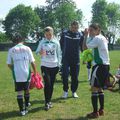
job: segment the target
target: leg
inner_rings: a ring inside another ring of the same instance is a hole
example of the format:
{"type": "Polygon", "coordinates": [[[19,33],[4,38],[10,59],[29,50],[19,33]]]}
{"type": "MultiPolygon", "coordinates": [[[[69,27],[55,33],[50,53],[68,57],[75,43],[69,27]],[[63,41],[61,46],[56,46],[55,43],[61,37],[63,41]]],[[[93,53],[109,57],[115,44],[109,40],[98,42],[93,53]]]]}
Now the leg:
{"type": "Polygon", "coordinates": [[[53,68],[50,70],[50,79],[51,85],[50,83],[51,87],[50,85],[51,89],[50,96],[50,102],[52,97],[54,87],[54,83],[56,78],[56,74],[58,73],[59,68],[57,67],[53,68]]]}
{"type": "Polygon", "coordinates": [[[62,70],[62,74],[63,86],[63,90],[66,92],[68,92],[68,87],[69,89],[68,85],[68,81],[69,71],[69,66],[66,62],[66,64],[63,64],[62,70]]]}
{"type": "Polygon", "coordinates": [[[98,89],[99,91],[98,86],[98,79],[96,79],[96,75],[98,68],[98,66],[93,66],[92,71],[90,85],[91,83],[91,92],[92,90],[91,95],[91,101],[93,109],[93,112],[89,114],[87,114],[87,117],[90,118],[95,118],[99,117],[99,115],[97,111],[98,111],[98,89]]]}
{"type": "Polygon", "coordinates": [[[103,117],[104,113],[104,93],[102,89],[99,89],[98,94],[99,102],[100,104],[99,115],[102,115],[103,117]]]}
{"type": "Polygon", "coordinates": [[[71,90],[73,93],[76,92],[76,91],[78,87],[78,81],[79,69],[79,65],[72,65],[71,67],[70,65],[70,70],[71,78],[72,82],[71,80],[71,90]]]}
{"type": "Polygon", "coordinates": [[[18,91],[17,94],[17,100],[20,112],[24,110],[23,105],[23,98],[22,91],[18,91]]]}
{"type": "Polygon", "coordinates": [[[88,81],[90,81],[91,77],[91,62],[88,62],[87,64],[88,76],[88,81]]]}
{"type": "Polygon", "coordinates": [[[44,89],[45,103],[48,103],[50,100],[50,83],[51,85],[50,80],[50,76],[48,68],[42,66],[41,68],[42,74],[44,81],[45,84],[44,89]]]}
{"type": "Polygon", "coordinates": [[[103,65],[99,66],[98,70],[96,74],[97,74],[98,81],[99,87],[100,85],[98,92],[99,103],[100,103],[99,115],[104,115],[104,94],[103,90],[105,85],[105,81],[108,80],[110,75],[109,70],[109,66],[107,65],[103,65]]]}
{"type": "Polygon", "coordinates": [[[30,83],[29,82],[25,82],[24,85],[24,96],[25,104],[25,108],[26,110],[29,105],[30,94],[29,91],[29,85],[30,83]]]}
{"type": "Polygon", "coordinates": [[[29,102],[30,96],[29,90],[25,90],[24,93],[25,104],[25,108],[27,108],[29,106],[29,102]]]}
{"type": "Polygon", "coordinates": [[[98,88],[94,87],[92,87],[91,90],[92,90],[91,97],[91,101],[93,109],[93,112],[88,114],[87,115],[88,118],[98,118],[99,117],[98,110],[98,88]]]}
{"type": "Polygon", "coordinates": [[[17,101],[21,115],[25,115],[25,113],[23,103],[23,93],[24,85],[24,81],[23,83],[21,82],[15,82],[15,90],[17,93],[17,101]]]}

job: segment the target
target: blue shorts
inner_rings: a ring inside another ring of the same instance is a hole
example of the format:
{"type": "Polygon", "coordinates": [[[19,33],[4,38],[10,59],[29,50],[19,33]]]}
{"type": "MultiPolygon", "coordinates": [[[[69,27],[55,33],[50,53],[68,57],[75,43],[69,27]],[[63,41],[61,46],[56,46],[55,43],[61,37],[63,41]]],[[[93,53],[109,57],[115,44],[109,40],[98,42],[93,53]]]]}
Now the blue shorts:
{"type": "Polygon", "coordinates": [[[29,88],[29,84],[31,83],[27,82],[15,82],[15,91],[17,91],[28,90],[29,88]]]}

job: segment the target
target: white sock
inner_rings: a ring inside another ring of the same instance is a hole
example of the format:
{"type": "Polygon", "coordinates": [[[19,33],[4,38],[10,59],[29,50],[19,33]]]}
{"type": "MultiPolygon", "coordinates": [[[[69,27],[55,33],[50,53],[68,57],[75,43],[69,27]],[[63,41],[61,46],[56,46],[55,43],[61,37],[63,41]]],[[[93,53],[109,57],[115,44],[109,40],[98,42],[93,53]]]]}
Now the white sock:
{"type": "Polygon", "coordinates": [[[92,70],[88,69],[88,80],[90,80],[91,76],[91,71],[92,70]]]}

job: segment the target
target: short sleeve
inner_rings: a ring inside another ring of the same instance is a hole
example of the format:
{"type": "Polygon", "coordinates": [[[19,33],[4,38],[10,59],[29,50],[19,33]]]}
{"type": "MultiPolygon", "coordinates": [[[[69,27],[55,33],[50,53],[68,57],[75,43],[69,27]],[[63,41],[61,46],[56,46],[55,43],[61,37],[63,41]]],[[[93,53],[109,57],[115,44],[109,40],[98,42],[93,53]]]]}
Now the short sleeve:
{"type": "Polygon", "coordinates": [[[7,60],[7,64],[12,64],[12,59],[11,48],[8,52],[7,60]]]}
{"type": "Polygon", "coordinates": [[[29,50],[29,58],[30,62],[34,62],[35,60],[32,52],[30,48],[28,48],[29,50]]]}
{"type": "Polygon", "coordinates": [[[89,49],[90,49],[98,47],[99,41],[98,43],[98,39],[99,38],[95,37],[90,41],[88,42],[87,40],[86,44],[89,49]]]}

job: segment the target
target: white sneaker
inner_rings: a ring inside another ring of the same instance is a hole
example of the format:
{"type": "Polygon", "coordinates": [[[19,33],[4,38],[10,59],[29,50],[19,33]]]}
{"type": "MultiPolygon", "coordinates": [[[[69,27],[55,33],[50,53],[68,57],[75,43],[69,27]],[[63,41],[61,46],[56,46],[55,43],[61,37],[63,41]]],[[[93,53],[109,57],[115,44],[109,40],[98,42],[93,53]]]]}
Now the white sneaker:
{"type": "Polygon", "coordinates": [[[76,92],[75,92],[73,94],[72,92],[72,96],[75,98],[78,98],[78,96],[76,92]]]}
{"type": "Polygon", "coordinates": [[[61,97],[65,99],[68,97],[68,92],[64,92],[63,96],[61,97]]]}
{"type": "Polygon", "coordinates": [[[28,107],[32,106],[31,105],[30,101],[28,104],[28,107]]]}
{"type": "Polygon", "coordinates": [[[26,113],[25,111],[21,111],[20,113],[23,117],[26,113]]]}
{"type": "Polygon", "coordinates": [[[26,107],[25,112],[26,115],[28,112],[28,107],[26,107]]]}

